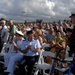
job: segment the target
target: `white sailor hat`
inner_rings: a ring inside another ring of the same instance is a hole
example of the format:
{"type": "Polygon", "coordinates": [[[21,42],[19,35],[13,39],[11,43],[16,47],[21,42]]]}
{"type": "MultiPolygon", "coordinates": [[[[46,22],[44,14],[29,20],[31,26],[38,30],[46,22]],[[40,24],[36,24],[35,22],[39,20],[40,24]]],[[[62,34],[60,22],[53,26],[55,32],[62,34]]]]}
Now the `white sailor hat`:
{"type": "Polygon", "coordinates": [[[17,30],[16,33],[17,34],[21,36],[24,36],[24,34],[20,31],[17,30]]]}

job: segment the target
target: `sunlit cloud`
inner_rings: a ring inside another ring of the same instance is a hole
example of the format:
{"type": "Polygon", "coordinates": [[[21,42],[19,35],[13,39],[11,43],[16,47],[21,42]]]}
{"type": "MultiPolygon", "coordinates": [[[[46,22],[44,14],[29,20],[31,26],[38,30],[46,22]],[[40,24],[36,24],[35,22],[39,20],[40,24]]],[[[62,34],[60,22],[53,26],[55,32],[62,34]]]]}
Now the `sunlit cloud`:
{"type": "Polygon", "coordinates": [[[26,20],[33,21],[34,20],[35,21],[37,19],[43,19],[45,21],[56,20],[56,21],[61,19],[61,20],[65,19],[69,19],[69,17],[71,13],[71,12],[75,12],[75,7],[74,9],[75,5],[75,0],[0,0],[0,18],[5,17],[3,18],[12,19],[15,21],[22,21],[26,20]]]}

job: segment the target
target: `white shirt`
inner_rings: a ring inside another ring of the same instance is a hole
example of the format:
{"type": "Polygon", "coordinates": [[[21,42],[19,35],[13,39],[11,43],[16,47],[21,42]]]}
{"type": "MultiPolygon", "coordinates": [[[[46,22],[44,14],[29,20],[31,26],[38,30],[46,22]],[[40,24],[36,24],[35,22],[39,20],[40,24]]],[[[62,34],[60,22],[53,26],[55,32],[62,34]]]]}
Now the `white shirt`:
{"type": "MultiPolygon", "coordinates": [[[[19,48],[23,47],[22,46],[22,43],[24,39],[22,37],[22,40],[19,40],[17,39],[16,43],[19,48]]],[[[18,53],[23,54],[22,52],[18,51],[18,53]]],[[[15,50],[14,49],[14,51],[15,51],[15,50]]]]}
{"type": "Polygon", "coordinates": [[[7,42],[8,38],[9,33],[8,35],[8,29],[6,25],[4,25],[3,29],[2,27],[1,36],[5,35],[3,34],[6,33],[4,38],[2,38],[2,41],[7,42]]]}

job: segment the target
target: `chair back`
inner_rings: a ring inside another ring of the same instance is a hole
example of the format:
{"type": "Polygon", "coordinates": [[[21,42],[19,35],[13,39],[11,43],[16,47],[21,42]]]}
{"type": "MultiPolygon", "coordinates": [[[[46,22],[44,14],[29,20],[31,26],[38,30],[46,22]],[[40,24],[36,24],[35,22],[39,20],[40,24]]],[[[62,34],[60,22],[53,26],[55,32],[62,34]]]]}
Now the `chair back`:
{"type": "MultiPolygon", "coordinates": [[[[56,55],[57,54],[50,51],[44,51],[43,50],[42,54],[41,58],[42,56],[41,61],[43,63],[45,63],[46,59],[45,61],[45,57],[50,56],[51,58],[55,58],[56,55]]],[[[52,59],[52,63],[53,61],[55,59],[52,59]]]]}
{"type": "Polygon", "coordinates": [[[14,49],[14,48],[13,44],[5,43],[4,44],[1,52],[2,54],[7,53],[12,53],[14,49]]]}
{"type": "Polygon", "coordinates": [[[47,56],[49,56],[53,58],[55,57],[55,53],[54,53],[50,51],[44,51],[43,50],[42,55],[46,57],[47,56]]]}
{"type": "MultiPolygon", "coordinates": [[[[44,43],[43,43],[42,47],[44,50],[50,48],[50,44],[44,43]]],[[[49,49],[48,51],[50,51],[49,49]]]]}
{"type": "Polygon", "coordinates": [[[37,64],[41,64],[43,62],[41,61],[43,57],[42,56],[42,52],[45,50],[41,49],[41,51],[39,55],[39,58],[37,64]]]}

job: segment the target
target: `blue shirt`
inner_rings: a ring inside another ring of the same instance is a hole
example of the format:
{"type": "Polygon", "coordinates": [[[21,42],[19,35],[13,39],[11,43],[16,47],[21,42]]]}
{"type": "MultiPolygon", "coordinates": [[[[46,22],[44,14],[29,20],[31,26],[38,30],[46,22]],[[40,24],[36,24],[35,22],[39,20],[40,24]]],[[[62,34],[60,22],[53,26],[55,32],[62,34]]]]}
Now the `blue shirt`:
{"type": "Polygon", "coordinates": [[[54,39],[55,38],[55,34],[50,35],[52,34],[47,34],[46,37],[47,42],[51,42],[53,38],[54,39]]]}
{"type": "MultiPolygon", "coordinates": [[[[34,40],[30,41],[29,42],[26,38],[25,42],[24,40],[22,44],[21,50],[25,50],[28,46],[29,45],[31,45],[32,50],[34,50],[38,48],[42,48],[41,47],[39,40],[32,39],[34,40]]],[[[38,52],[34,52],[30,50],[28,52],[23,55],[28,56],[32,56],[39,55],[39,53],[38,52]]]]}

